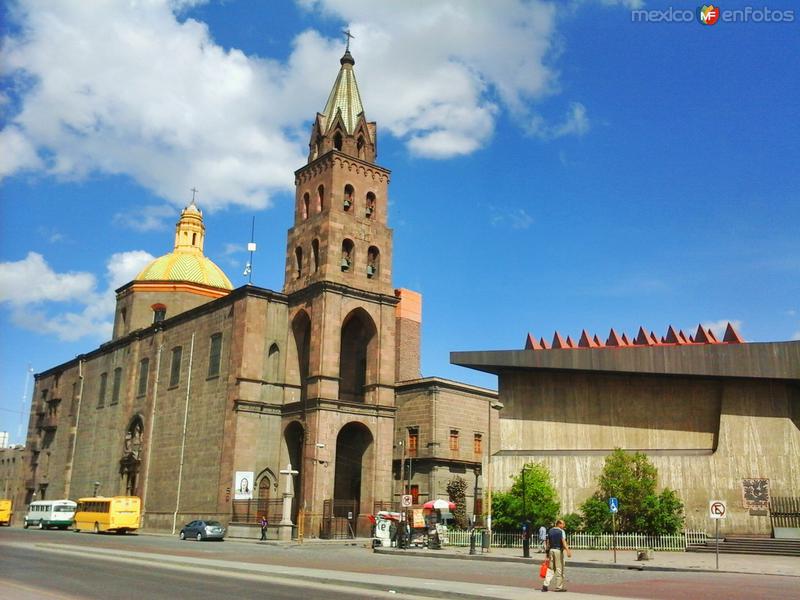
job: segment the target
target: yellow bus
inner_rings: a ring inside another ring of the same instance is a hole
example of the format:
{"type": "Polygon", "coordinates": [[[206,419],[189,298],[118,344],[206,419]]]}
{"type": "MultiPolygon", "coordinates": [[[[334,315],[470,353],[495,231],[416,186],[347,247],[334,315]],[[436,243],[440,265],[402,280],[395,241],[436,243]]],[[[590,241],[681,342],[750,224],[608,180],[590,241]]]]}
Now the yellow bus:
{"type": "Polygon", "coordinates": [[[0,499],[0,525],[10,526],[13,513],[12,508],[12,500],[8,499],[0,499]]]}
{"type": "Polygon", "coordinates": [[[83,530],[90,530],[96,533],[104,531],[112,531],[123,534],[127,532],[137,530],[140,526],[140,498],[132,496],[118,496],[116,497],[95,497],[79,498],[76,512],[75,512],[73,529],[77,532],[83,530]]]}

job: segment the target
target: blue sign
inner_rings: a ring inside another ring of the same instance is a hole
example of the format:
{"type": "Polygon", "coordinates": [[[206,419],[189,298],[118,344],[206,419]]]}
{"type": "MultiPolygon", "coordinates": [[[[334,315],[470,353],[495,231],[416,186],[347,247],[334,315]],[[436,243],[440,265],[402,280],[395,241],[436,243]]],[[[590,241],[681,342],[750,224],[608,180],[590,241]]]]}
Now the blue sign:
{"type": "Polygon", "coordinates": [[[609,505],[609,509],[611,513],[617,513],[618,511],[618,499],[615,497],[610,497],[608,503],[609,505]]]}

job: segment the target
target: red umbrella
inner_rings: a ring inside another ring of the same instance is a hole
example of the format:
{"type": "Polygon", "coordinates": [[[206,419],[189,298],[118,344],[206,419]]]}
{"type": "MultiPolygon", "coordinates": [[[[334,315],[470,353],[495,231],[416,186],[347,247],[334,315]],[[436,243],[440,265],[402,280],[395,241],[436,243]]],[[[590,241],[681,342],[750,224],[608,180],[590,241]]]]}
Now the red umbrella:
{"type": "Polygon", "coordinates": [[[454,509],[457,505],[454,503],[446,500],[440,499],[436,499],[423,504],[423,508],[428,509],[435,509],[439,510],[448,509],[454,509]]]}

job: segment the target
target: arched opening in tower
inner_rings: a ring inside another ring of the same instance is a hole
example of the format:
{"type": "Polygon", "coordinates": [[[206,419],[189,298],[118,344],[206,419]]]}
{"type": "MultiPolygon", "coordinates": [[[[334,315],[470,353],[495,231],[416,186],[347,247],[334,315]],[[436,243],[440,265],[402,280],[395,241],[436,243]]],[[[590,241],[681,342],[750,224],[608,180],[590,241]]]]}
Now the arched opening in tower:
{"type": "Polygon", "coordinates": [[[307,391],[309,371],[310,341],[311,324],[309,316],[306,312],[301,310],[295,317],[292,322],[292,329],[296,348],[297,366],[297,372],[299,377],[300,395],[300,401],[304,403],[307,398],[307,391]]]}
{"type": "MultiPolygon", "coordinates": [[[[334,510],[335,516],[346,517],[348,512],[352,512],[355,518],[362,510],[360,504],[362,499],[371,497],[368,487],[373,479],[370,475],[372,466],[374,447],[372,434],[366,426],[360,423],[351,422],[344,426],[337,435],[334,486],[334,510]]],[[[372,509],[364,505],[363,510],[368,512],[372,509]]]]}
{"type": "MultiPolygon", "coordinates": [[[[294,496],[292,500],[292,521],[297,523],[297,518],[298,508],[302,505],[303,485],[303,450],[305,435],[305,431],[302,425],[298,421],[293,421],[288,425],[284,431],[284,439],[286,454],[293,470],[298,471],[293,480],[293,488],[294,496]]],[[[281,492],[285,484],[284,479],[287,475],[280,475],[279,488],[281,492]]],[[[282,470],[286,465],[281,465],[282,470]]]]}
{"type": "Polygon", "coordinates": [[[365,402],[365,387],[368,382],[377,379],[375,374],[369,372],[368,365],[375,364],[374,357],[376,342],[376,328],[370,316],[362,309],[356,309],[347,316],[342,328],[340,350],[340,368],[339,375],[340,381],[339,396],[341,400],[356,402],[365,402]]]}

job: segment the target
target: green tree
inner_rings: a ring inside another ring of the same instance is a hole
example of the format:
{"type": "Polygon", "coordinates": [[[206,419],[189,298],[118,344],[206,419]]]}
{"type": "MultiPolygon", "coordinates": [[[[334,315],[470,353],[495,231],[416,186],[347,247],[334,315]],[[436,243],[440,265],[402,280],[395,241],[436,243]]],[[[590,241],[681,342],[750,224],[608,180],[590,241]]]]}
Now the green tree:
{"type": "Polygon", "coordinates": [[[464,529],[468,528],[468,521],[466,509],[466,499],[467,481],[456,475],[452,480],[449,481],[446,488],[450,501],[456,504],[453,514],[455,521],[455,527],[459,529],[464,529]]]}
{"type": "Polygon", "coordinates": [[[586,530],[593,533],[608,532],[612,531],[612,519],[608,506],[608,498],[613,497],[618,498],[619,508],[616,519],[618,531],[642,533],[653,535],[677,533],[683,525],[683,506],[674,490],[664,489],[659,495],[656,491],[658,474],[656,468],[644,454],[638,452],[630,454],[618,448],[606,458],[604,467],[598,479],[598,489],[593,496],[581,505],[586,530]]]}
{"type": "Polygon", "coordinates": [[[535,528],[540,525],[551,526],[557,518],[560,508],[557,494],[551,480],[550,472],[545,465],[538,463],[527,463],[518,475],[514,476],[512,485],[509,491],[494,493],[492,501],[492,510],[493,528],[500,529],[517,529],[524,520],[528,519],[535,528]]]}

